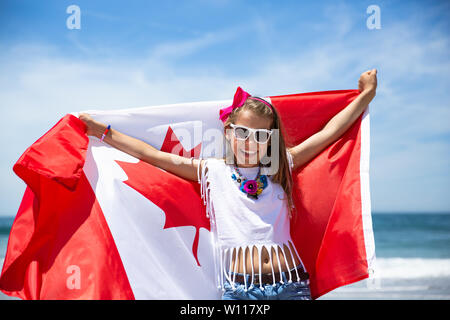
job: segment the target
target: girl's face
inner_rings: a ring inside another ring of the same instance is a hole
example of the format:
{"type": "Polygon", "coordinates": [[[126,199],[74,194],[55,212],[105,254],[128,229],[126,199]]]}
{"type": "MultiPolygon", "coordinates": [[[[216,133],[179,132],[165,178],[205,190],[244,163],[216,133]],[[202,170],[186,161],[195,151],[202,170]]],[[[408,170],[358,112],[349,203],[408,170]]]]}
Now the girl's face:
{"type": "MultiPolygon", "coordinates": [[[[258,143],[254,140],[253,133],[244,141],[235,138],[232,128],[227,128],[226,133],[226,137],[230,142],[232,149],[237,161],[237,165],[241,167],[253,167],[258,166],[261,158],[266,154],[270,142],[270,138],[267,143],[261,144],[258,143]]],[[[249,128],[258,129],[265,129],[270,130],[271,121],[267,118],[256,115],[251,111],[245,110],[239,114],[237,119],[234,124],[237,125],[241,125],[249,128]]]]}

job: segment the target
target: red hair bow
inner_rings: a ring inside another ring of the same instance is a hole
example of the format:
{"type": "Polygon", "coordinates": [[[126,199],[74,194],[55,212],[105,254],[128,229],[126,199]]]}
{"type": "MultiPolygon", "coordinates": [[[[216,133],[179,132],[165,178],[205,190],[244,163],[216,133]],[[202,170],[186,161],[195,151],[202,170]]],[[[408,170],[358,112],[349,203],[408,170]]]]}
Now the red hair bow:
{"type": "Polygon", "coordinates": [[[220,109],[220,120],[225,123],[229,115],[234,109],[242,106],[248,98],[251,98],[262,102],[268,106],[269,108],[273,109],[272,105],[270,103],[263,99],[261,99],[257,97],[253,97],[248,93],[245,91],[240,87],[238,87],[236,91],[234,96],[232,105],[226,108],[220,109]]]}
{"type": "Polygon", "coordinates": [[[234,109],[242,106],[245,102],[247,98],[251,96],[250,94],[245,91],[240,87],[238,87],[234,95],[233,102],[231,106],[221,109],[220,110],[220,121],[225,122],[228,117],[233,110],[234,109]]]}

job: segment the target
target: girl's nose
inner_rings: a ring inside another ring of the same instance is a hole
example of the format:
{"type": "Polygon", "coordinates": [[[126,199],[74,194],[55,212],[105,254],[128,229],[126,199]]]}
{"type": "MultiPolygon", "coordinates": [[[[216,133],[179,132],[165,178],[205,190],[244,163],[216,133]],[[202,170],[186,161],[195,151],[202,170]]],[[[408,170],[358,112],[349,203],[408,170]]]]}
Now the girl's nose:
{"type": "Polygon", "coordinates": [[[253,134],[250,135],[252,136],[249,136],[245,142],[246,143],[245,145],[247,150],[251,150],[255,149],[256,151],[257,147],[257,143],[254,140],[253,134]]]}

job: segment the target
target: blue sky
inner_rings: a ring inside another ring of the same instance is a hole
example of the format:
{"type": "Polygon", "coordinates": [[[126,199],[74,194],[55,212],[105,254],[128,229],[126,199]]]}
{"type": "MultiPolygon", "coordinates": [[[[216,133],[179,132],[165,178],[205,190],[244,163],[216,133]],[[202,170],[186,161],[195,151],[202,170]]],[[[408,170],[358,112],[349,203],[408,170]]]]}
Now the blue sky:
{"type": "Polygon", "coordinates": [[[1,128],[0,146],[3,151],[0,163],[0,215],[15,216],[26,185],[12,172],[12,166],[26,149],[68,112],[92,109],[111,109],[195,101],[231,99],[238,84],[253,94],[263,96],[340,89],[356,89],[360,73],[377,67],[379,85],[376,98],[370,105],[371,123],[371,154],[370,161],[372,210],[379,212],[428,211],[450,211],[450,149],[449,36],[450,6],[447,1],[248,1],[217,0],[161,1],[18,1],[1,0],[0,5],[0,107],[4,121],[1,128]],[[68,29],[66,8],[71,5],[79,6],[81,13],[81,29],[68,29]],[[367,29],[366,21],[370,15],[365,11],[370,4],[380,7],[381,29],[367,29]]]}

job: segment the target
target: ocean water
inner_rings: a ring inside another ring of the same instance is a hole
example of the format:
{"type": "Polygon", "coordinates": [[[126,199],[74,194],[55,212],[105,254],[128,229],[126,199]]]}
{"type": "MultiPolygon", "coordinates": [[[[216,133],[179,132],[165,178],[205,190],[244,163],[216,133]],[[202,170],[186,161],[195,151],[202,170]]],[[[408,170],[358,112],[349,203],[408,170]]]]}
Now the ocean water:
{"type": "MultiPolygon", "coordinates": [[[[389,213],[378,214],[374,213],[372,217],[376,251],[376,278],[362,281],[342,287],[324,295],[319,299],[433,299],[450,299],[450,214],[420,213],[407,214],[389,213]]],[[[6,250],[8,238],[13,218],[0,218],[0,266],[2,266],[6,250]]],[[[0,299],[7,297],[1,294],[0,299]]]]}
{"type": "Polygon", "coordinates": [[[421,213],[401,214],[386,213],[380,214],[374,213],[372,219],[375,241],[376,263],[376,277],[371,280],[365,280],[339,288],[321,297],[321,299],[378,299],[435,300],[450,299],[450,214],[421,213]]]}

